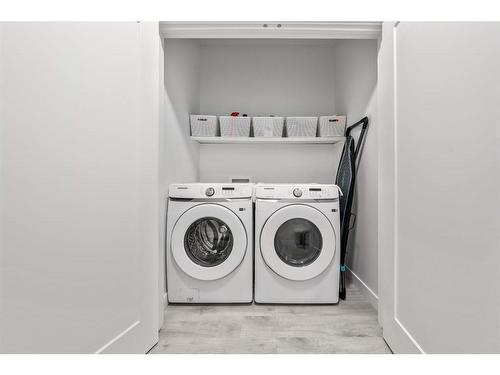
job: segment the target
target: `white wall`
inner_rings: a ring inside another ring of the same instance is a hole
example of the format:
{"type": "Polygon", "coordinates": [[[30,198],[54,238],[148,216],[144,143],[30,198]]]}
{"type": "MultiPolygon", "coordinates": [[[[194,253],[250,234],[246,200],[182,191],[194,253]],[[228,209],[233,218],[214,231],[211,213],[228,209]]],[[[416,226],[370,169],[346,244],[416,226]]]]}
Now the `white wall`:
{"type": "MultiPolygon", "coordinates": [[[[335,113],[334,70],[335,58],[333,41],[285,40],[208,40],[201,43],[201,86],[200,109],[203,113],[219,115],[237,111],[251,115],[314,115],[335,113]]],[[[333,183],[342,145],[202,145],[200,151],[200,177],[202,181],[228,181],[231,176],[250,176],[257,182],[306,182],[333,183]]]]}
{"type": "Polygon", "coordinates": [[[272,182],[333,183],[335,178],[338,163],[343,143],[336,145],[295,145],[291,144],[259,145],[228,144],[220,145],[202,145],[200,156],[200,175],[201,181],[214,182],[228,182],[230,177],[252,177],[254,182],[272,182]]]}
{"type": "MultiPolygon", "coordinates": [[[[163,41],[164,49],[164,89],[161,94],[165,97],[162,123],[160,127],[160,186],[162,219],[160,243],[165,244],[165,237],[166,201],[169,184],[183,182],[195,182],[199,180],[199,147],[197,143],[190,140],[189,113],[199,113],[200,71],[200,52],[199,43],[194,40],[188,40],[169,39],[163,41]]],[[[165,262],[165,253],[163,247],[160,256],[160,278],[162,294],[166,291],[165,262]]]]}
{"type": "MultiPolygon", "coordinates": [[[[376,306],[376,299],[378,292],[378,224],[378,188],[377,107],[376,89],[377,83],[377,40],[338,40],[335,46],[335,70],[336,110],[340,113],[347,115],[349,126],[365,116],[369,117],[369,125],[358,167],[355,192],[352,211],[357,215],[355,226],[350,235],[348,247],[347,263],[350,271],[354,273],[354,281],[364,283],[363,289],[372,303],[376,306]]],[[[353,132],[356,142],[360,131],[353,132]]]]}
{"type": "Polygon", "coordinates": [[[199,177],[199,153],[197,143],[190,140],[189,113],[198,113],[200,104],[200,52],[198,42],[193,40],[168,39],[164,41],[164,50],[165,54],[164,61],[165,69],[164,74],[165,92],[165,119],[162,127],[161,142],[163,154],[162,160],[161,187],[166,193],[169,184],[179,182],[186,182],[197,181],[199,177]]]}
{"type": "Polygon", "coordinates": [[[269,114],[295,116],[305,116],[313,114],[331,114],[335,107],[334,88],[334,49],[331,41],[272,40],[210,40],[201,42],[201,85],[200,110],[207,114],[222,115],[237,111],[251,115],[265,115],[269,114]]]}

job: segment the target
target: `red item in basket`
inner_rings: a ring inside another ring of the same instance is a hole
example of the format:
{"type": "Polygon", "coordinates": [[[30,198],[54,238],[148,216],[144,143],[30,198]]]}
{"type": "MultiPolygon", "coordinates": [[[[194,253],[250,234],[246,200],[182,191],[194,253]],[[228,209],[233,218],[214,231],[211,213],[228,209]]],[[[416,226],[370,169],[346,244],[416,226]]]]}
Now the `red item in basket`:
{"type": "Polygon", "coordinates": [[[239,116],[239,112],[233,112],[229,115],[233,117],[238,117],[239,116]]]}

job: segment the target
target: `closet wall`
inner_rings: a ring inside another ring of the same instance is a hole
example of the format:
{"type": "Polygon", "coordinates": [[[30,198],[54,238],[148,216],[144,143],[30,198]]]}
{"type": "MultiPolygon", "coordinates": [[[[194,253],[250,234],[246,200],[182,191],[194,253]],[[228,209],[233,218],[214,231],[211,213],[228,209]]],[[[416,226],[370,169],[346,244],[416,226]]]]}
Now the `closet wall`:
{"type": "Polygon", "coordinates": [[[165,125],[163,129],[162,139],[168,140],[164,142],[163,152],[169,157],[163,158],[169,162],[164,163],[162,173],[164,185],[164,192],[170,183],[179,182],[190,182],[199,180],[199,145],[189,139],[190,134],[189,113],[198,113],[200,104],[200,53],[198,42],[194,40],[166,39],[164,43],[165,58],[164,62],[165,104],[165,125]]]}
{"type": "MultiPolygon", "coordinates": [[[[202,113],[219,114],[228,114],[236,110],[251,115],[266,115],[303,116],[335,113],[335,87],[334,82],[335,40],[252,40],[236,39],[234,40],[207,40],[201,41],[200,109],[202,113]]],[[[200,151],[200,177],[202,181],[229,181],[232,176],[249,176],[256,182],[312,182],[331,183],[334,179],[338,157],[342,149],[342,145],[241,145],[202,145],[200,151]]]]}
{"type": "Polygon", "coordinates": [[[307,116],[313,114],[329,114],[335,107],[334,78],[334,40],[278,40],[233,39],[229,40],[200,40],[201,78],[200,111],[221,114],[227,114],[237,110],[252,115],[270,115],[307,116]]]}
{"type": "MultiPolygon", "coordinates": [[[[362,150],[357,172],[356,188],[354,198],[352,212],[356,214],[356,221],[349,240],[347,263],[350,270],[353,274],[352,281],[361,285],[372,303],[376,308],[378,296],[378,180],[377,99],[376,91],[377,83],[377,56],[378,46],[376,40],[338,40],[335,46],[335,78],[336,110],[340,113],[347,115],[349,126],[366,115],[369,119],[369,127],[362,150]]],[[[360,132],[356,130],[353,134],[356,140],[360,132]]]]}
{"type": "MultiPolygon", "coordinates": [[[[162,94],[164,98],[164,108],[162,112],[163,121],[160,127],[160,189],[162,210],[160,238],[161,244],[165,244],[166,205],[168,193],[168,186],[173,183],[184,182],[197,182],[199,178],[199,147],[197,143],[190,140],[189,114],[199,112],[200,70],[199,47],[198,42],[193,40],[165,39],[163,43],[164,55],[164,85],[162,94]]],[[[166,293],[165,252],[160,251],[160,288],[166,293]]]]}

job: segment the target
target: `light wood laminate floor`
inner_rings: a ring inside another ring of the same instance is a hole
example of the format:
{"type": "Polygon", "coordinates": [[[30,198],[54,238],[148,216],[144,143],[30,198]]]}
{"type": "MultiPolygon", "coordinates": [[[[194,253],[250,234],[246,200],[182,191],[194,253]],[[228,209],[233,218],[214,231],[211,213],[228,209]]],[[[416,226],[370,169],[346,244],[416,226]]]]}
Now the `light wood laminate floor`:
{"type": "Polygon", "coordinates": [[[390,353],[390,350],[381,336],[382,332],[377,320],[377,314],[366,298],[354,286],[348,288],[348,299],[335,305],[169,305],[165,312],[165,321],[159,335],[159,342],[149,353],[165,353],[390,353]]]}

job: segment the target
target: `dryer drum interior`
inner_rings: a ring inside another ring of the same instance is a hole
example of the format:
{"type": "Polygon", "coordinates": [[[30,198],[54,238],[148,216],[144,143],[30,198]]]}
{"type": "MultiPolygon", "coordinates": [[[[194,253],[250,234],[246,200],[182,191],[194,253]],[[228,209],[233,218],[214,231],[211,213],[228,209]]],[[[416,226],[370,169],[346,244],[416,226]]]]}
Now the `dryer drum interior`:
{"type": "Polygon", "coordinates": [[[303,218],[293,218],[283,223],[276,232],[274,240],[275,251],[282,261],[289,265],[296,267],[302,267],[312,263],[319,257],[323,245],[323,241],[321,233],[315,224],[308,220],[303,218]]]}

